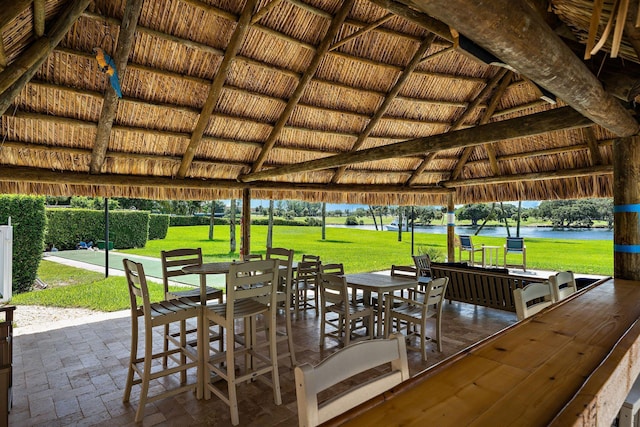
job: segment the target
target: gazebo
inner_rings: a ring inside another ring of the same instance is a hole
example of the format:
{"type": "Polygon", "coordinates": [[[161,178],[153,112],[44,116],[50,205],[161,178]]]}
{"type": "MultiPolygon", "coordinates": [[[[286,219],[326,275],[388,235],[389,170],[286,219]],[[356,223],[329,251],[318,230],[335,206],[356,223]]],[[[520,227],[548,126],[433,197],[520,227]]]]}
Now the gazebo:
{"type": "MultiPolygon", "coordinates": [[[[0,192],[9,193],[205,200],[242,197],[247,218],[250,198],[403,205],[445,205],[451,213],[455,204],[510,200],[540,200],[613,196],[615,208],[615,279],[640,281],[640,141],[635,113],[640,65],[638,1],[516,0],[473,1],[467,0],[256,0],[238,1],[200,0],[15,0],[0,10],[0,148],[0,192]]],[[[640,370],[640,361],[634,360],[625,372],[634,378],[640,370]]],[[[453,217],[449,227],[449,259],[453,259],[453,217]]]]}

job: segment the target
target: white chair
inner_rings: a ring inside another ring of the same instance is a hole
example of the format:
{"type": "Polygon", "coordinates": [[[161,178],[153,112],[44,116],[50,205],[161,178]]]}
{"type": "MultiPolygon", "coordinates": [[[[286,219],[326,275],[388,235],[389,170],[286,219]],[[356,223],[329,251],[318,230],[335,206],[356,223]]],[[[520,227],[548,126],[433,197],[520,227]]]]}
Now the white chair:
{"type": "Polygon", "coordinates": [[[227,278],[227,295],[225,304],[208,305],[204,313],[208,320],[226,330],[225,352],[216,352],[205,359],[205,398],[209,399],[212,392],[230,406],[232,424],[236,426],[239,422],[237,387],[239,383],[253,381],[259,379],[271,386],[273,390],[274,400],[277,405],[281,404],[276,335],[276,289],[279,277],[279,260],[265,260],[263,261],[251,261],[231,264],[227,278]],[[269,332],[267,342],[259,344],[257,340],[256,327],[256,317],[262,315],[269,332]],[[245,355],[245,365],[243,374],[236,373],[236,358],[245,355]],[[239,319],[243,321],[244,333],[241,339],[236,339],[236,323],[239,319]],[[227,391],[212,382],[216,379],[221,379],[227,382],[227,391]],[[261,350],[268,345],[268,357],[261,350]],[[265,378],[265,374],[270,374],[271,381],[265,378]],[[212,381],[212,372],[217,375],[212,381]]]}
{"type": "Polygon", "coordinates": [[[406,350],[403,335],[395,335],[387,339],[380,339],[362,342],[350,345],[336,352],[315,366],[304,364],[295,368],[296,391],[298,408],[299,426],[316,426],[354,407],[408,379],[409,374],[406,350]],[[322,403],[318,401],[318,394],[343,381],[356,375],[388,363],[391,365],[391,372],[380,375],[337,395],[333,395],[330,399],[322,403]]]}
{"type": "Polygon", "coordinates": [[[197,319],[201,306],[187,298],[179,298],[151,303],[143,265],[124,258],[123,263],[129,291],[131,310],[131,351],[123,402],[129,402],[132,386],[140,384],[141,388],[139,401],[135,416],[135,422],[142,422],[146,404],[189,390],[197,389],[199,383],[187,383],[186,371],[198,367],[198,356],[186,343],[185,321],[189,319],[197,319]],[[154,350],[153,340],[155,327],[163,326],[177,323],[180,327],[180,334],[165,335],[172,346],[161,351],[154,350]],[[159,387],[151,387],[149,382],[180,373],[180,386],[171,387],[171,381],[161,381],[159,387]],[[143,319],[144,335],[144,353],[139,357],[138,348],[139,318],[143,319]],[[167,358],[172,361],[168,367],[166,362],[162,365],[153,363],[154,359],[167,358]]]}
{"type": "Polygon", "coordinates": [[[320,261],[302,261],[297,264],[294,290],[295,294],[294,298],[296,302],[296,314],[298,317],[301,310],[304,313],[307,309],[314,309],[317,317],[319,314],[319,294],[317,288],[317,277],[320,270],[320,261]],[[309,292],[314,294],[309,298],[309,292]]]}
{"type": "Polygon", "coordinates": [[[552,305],[555,301],[550,282],[546,280],[542,282],[531,283],[523,288],[516,288],[513,292],[515,308],[518,320],[523,320],[531,316],[552,305]]]}
{"type": "Polygon", "coordinates": [[[346,346],[350,343],[352,333],[356,324],[356,320],[368,318],[367,327],[368,334],[366,338],[371,339],[373,336],[373,308],[369,305],[359,301],[355,301],[349,296],[347,283],[345,277],[336,275],[319,273],[318,278],[318,283],[321,301],[320,306],[322,311],[321,315],[320,334],[320,348],[324,348],[325,337],[329,336],[335,338],[346,346]],[[327,331],[327,327],[332,328],[327,331]]]}
{"type": "Polygon", "coordinates": [[[416,331],[412,331],[412,325],[419,325],[420,347],[408,347],[421,352],[423,361],[426,361],[426,341],[428,340],[436,342],[438,351],[442,352],[442,304],[444,300],[449,278],[444,277],[435,279],[425,285],[426,292],[414,291],[414,298],[404,298],[391,294],[387,295],[385,299],[385,335],[389,335],[392,329],[394,318],[396,322],[396,329],[399,333],[406,325],[407,338],[418,335],[416,331]],[[426,338],[426,325],[427,319],[435,319],[435,338],[426,338]]]}
{"type": "Polygon", "coordinates": [[[287,341],[288,352],[279,354],[280,358],[290,357],[292,367],[297,364],[293,340],[292,323],[291,314],[292,316],[293,292],[293,265],[294,249],[276,248],[268,247],[266,253],[266,259],[275,259],[279,260],[280,270],[280,281],[277,290],[277,303],[282,306],[285,316],[285,331],[278,331],[278,341],[287,341]]]}
{"type": "Polygon", "coordinates": [[[573,272],[569,271],[560,272],[555,275],[550,276],[549,279],[552,288],[554,299],[557,302],[562,300],[566,298],[577,291],[577,286],[573,272]]]}

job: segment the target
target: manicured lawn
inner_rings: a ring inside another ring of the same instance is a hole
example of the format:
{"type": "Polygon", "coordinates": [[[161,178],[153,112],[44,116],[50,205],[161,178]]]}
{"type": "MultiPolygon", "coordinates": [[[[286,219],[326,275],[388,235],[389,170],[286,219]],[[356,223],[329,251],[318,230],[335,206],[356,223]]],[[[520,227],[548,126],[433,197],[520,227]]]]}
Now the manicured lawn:
{"type": "MultiPolygon", "coordinates": [[[[398,242],[397,233],[377,231],[326,227],[326,240],[321,240],[321,227],[274,226],[273,246],[291,248],[295,250],[297,261],[305,253],[320,255],[324,262],[342,262],[347,272],[359,272],[389,269],[392,264],[412,264],[411,253],[411,233],[403,233],[403,242],[398,242]]],[[[546,270],[570,270],[580,273],[613,275],[613,245],[611,241],[526,238],[528,268],[546,270]]],[[[166,239],[147,242],[147,247],[123,251],[146,256],[159,257],[160,251],[182,247],[202,247],[206,261],[239,259],[240,231],[237,227],[237,250],[233,253],[229,253],[229,226],[216,226],[213,241],[208,240],[208,226],[196,226],[194,227],[171,227],[166,239]]],[[[444,255],[446,251],[446,236],[416,232],[414,250],[416,254],[425,248],[430,247],[440,251],[444,255]]],[[[265,253],[267,226],[251,226],[251,253],[265,253]]],[[[504,238],[485,236],[474,236],[474,245],[484,244],[500,246],[504,245],[504,238]]]]}

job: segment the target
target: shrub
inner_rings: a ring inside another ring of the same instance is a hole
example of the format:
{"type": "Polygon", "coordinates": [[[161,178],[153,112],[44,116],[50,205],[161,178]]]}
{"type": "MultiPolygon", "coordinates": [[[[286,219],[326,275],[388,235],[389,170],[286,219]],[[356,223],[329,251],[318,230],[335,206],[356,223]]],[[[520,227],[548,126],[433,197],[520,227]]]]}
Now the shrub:
{"type": "Polygon", "coordinates": [[[45,210],[45,197],[2,195],[0,199],[0,224],[7,224],[9,216],[13,226],[13,243],[12,290],[16,293],[27,292],[31,289],[36,277],[44,246],[44,237],[46,221],[45,210]]]}
{"type": "MultiPolygon", "coordinates": [[[[177,215],[170,216],[170,221],[169,226],[173,227],[176,226],[186,226],[209,225],[210,223],[210,216],[199,216],[177,215]]],[[[218,218],[214,218],[214,225],[228,225],[229,221],[225,219],[218,218]]]]}
{"type": "Polygon", "coordinates": [[[151,214],[149,217],[149,230],[148,239],[151,240],[164,239],[167,235],[169,224],[169,215],[159,214],[151,214]]]}
{"type": "MultiPolygon", "coordinates": [[[[99,240],[104,240],[105,226],[104,211],[80,209],[64,209],[52,208],[47,210],[48,223],[45,241],[48,245],[53,244],[60,249],[75,249],[78,242],[83,241],[87,242],[91,241],[95,243],[99,240]]],[[[121,249],[139,247],[144,247],[147,240],[149,225],[149,211],[115,211],[109,213],[109,240],[113,242],[114,248],[121,249]]]]}
{"type": "Polygon", "coordinates": [[[356,217],[354,216],[348,216],[345,221],[345,225],[358,225],[358,221],[356,217]]]}
{"type": "MultiPolygon", "coordinates": [[[[291,219],[274,218],[273,223],[274,225],[301,226],[307,226],[307,223],[291,219]]],[[[264,218],[265,219],[260,219],[252,220],[252,225],[268,225],[268,219],[264,218]]]]}
{"type": "Polygon", "coordinates": [[[423,255],[427,254],[432,262],[444,262],[445,258],[445,254],[440,250],[434,247],[418,245],[417,251],[419,255],[423,255]]]}
{"type": "Polygon", "coordinates": [[[318,218],[312,217],[308,217],[304,219],[307,226],[322,226],[322,220],[318,218]]]}

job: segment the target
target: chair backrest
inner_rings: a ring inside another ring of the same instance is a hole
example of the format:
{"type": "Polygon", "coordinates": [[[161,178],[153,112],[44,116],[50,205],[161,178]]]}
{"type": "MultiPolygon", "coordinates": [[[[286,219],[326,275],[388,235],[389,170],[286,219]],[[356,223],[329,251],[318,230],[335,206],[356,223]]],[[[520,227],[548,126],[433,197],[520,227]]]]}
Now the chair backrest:
{"type": "Polygon", "coordinates": [[[295,367],[295,374],[299,421],[299,426],[315,426],[328,420],[364,402],[370,398],[386,391],[409,378],[409,374],[405,342],[403,335],[393,335],[388,339],[379,339],[352,344],[339,350],[315,366],[305,364],[295,367]],[[364,383],[356,386],[336,396],[332,396],[329,401],[318,403],[318,394],[343,381],[363,372],[387,364],[391,364],[391,371],[378,376],[364,383]]]}
{"type": "Polygon", "coordinates": [[[547,279],[543,282],[530,283],[523,288],[516,288],[513,292],[515,308],[518,320],[523,320],[533,315],[550,306],[555,302],[550,283],[547,279]]]}
{"type": "Polygon", "coordinates": [[[305,262],[320,262],[320,256],[309,254],[303,254],[301,260],[305,262]]]}
{"type": "Polygon", "coordinates": [[[449,279],[448,277],[444,277],[435,279],[424,286],[426,286],[425,297],[424,302],[425,306],[429,306],[436,305],[436,310],[439,316],[442,309],[442,302],[444,301],[449,279]]]}
{"type": "Polygon", "coordinates": [[[430,258],[428,254],[421,255],[414,255],[413,257],[414,263],[417,269],[417,273],[418,277],[432,277],[431,266],[431,262],[430,258]]]}
{"type": "Polygon", "coordinates": [[[518,237],[507,237],[506,240],[505,248],[507,252],[522,252],[524,249],[524,238],[518,237]]]}
{"type": "Polygon", "coordinates": [[[468,249],[474,248],[473,247],[471,236],[467,235],[459,235],[460,242],[461,248],[465,249],[469,248],[468,249]]]}
{"type": "Polygon", "coordinates": [[[318,273],[320,272],[320,263],[316,261],[317,262],[306,262],[302,261],[298,263],[296,271],[296,281],[299,287],[301,284],[306,287],[311,287],[316,284],[317,280],[318,273]]]}
{"type": "Polygon", "coordinates": [[[569,271],[560,272],[555,275],[550,276],[549,279],[552,288],[554,299],[556,302],[564,299],[577,291],[577,286],[573,272],[569,271]]]}
{"type": "Polygon", "coordinates": [[[262,260],[264,259],[262,254],[245,254],[241,256],[243,261],[262,260]]]}
{"type": "Polygon", "coordinates": [[[282,280],[280,281],[285,283],[285,289],[279,289],[284,290],[288,293],[290,293],[291,285],[293,278],[293,265],[294,251],[293,249],[277,248],[272,248],[268,247],[266,253],[266,259],[276,259],[280,260],[280,266],[285,266],[285,272],[280,274],[282,280]]]}
{"type": "Polygon", "coordinates": [[[326,264],[321,264],[320,269],[321,273],[327,274],[344,275],[344,267],[342,263],[330,263],[326,264]]]}
{"type": "Polygon", "coordinates": [[[166,251],[161,251],[162,268],[164,291],[166,296],[168,289],[170,278],[187,274],[182,271],[182,268],[189,265],[201,265],[203,261],[202,251],[201,248],[184,248],[166,251]]]}
{"type": "MultiPolygon", "coordinates": [[[[226,280],[227,284],[226,298],[227,308],[226,317],[231,319],[234,315],[234,306],[237,301],[244,299],[252,299],[261,301],[266,303],[268,300],[272,307],[275,307],[276,301],[276,292],[275,292],[279,277],[279,260],[275,259],[270,259],[266,260],[261,260],[241,262],[235,262],[230,265],[226,280]]],[[[275,310],[273,310],[273,315],[275,315],[275,310]]]]}
{"type": "Polygon", "coordinates": [[[150,317],[150,298],[143,266],[142,264],[133,261],[129,259],[123,259],[124,270],[128,285],[130,300],[132,319],[137,319],[141,314],[140,309],[141,307],[146,319],[146,317],[150,317]]]}
{"type": "Polygon", "coordinates": [[[413,266],[404,266],[392,265],[391,272],[391,276],[416,278],[417,276],[418,270],[413,266]]]}
{"type": "Polygon", "coordinates": [[[320,290],[321,304],[322,307],[333,304],[346,304],[348,300],[348,286],[345,277],[337,275],[320,273],[318,276],[318,285],[320,290]]]}

